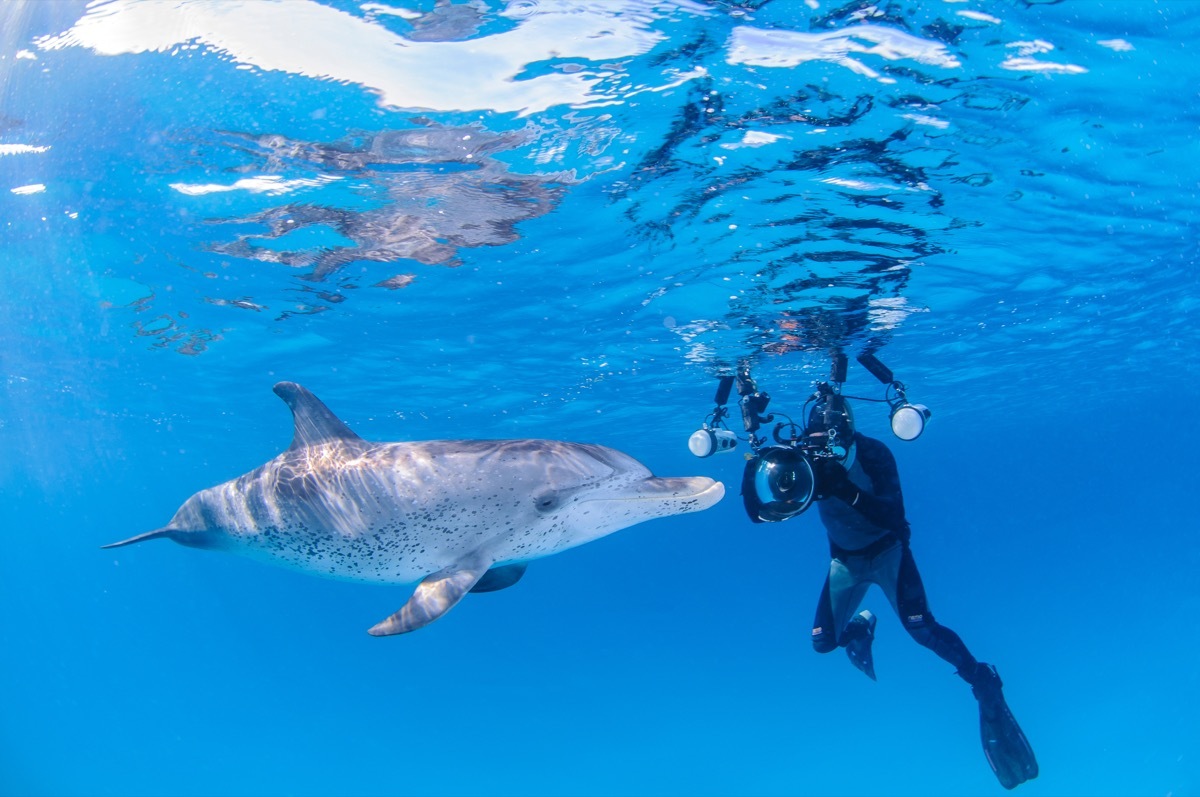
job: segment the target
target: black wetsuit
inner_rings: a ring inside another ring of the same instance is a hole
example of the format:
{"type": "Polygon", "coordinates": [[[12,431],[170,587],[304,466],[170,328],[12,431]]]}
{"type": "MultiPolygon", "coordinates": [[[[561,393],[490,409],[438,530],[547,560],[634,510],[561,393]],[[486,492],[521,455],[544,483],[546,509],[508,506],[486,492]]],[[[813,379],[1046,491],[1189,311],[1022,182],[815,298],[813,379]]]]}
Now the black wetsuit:
{"type": "Polygon", "coordinates": [[[973,684],[979,665],[955,631],[937,623],[930,611],[922,581],[909,546],[910,530],[905,516],[898,472],[893,454],[882,442],[856,433],[856,459],[846,474],[860,492],[852,506],[841,498],[829,497],[817,504],[829,538],[832,562],[818,603],[812,635],[814,650],[824,654],[848,643],[847,627],[871,582],[883,589],[911,637],[954,666],[958,674],[973,684]]]}

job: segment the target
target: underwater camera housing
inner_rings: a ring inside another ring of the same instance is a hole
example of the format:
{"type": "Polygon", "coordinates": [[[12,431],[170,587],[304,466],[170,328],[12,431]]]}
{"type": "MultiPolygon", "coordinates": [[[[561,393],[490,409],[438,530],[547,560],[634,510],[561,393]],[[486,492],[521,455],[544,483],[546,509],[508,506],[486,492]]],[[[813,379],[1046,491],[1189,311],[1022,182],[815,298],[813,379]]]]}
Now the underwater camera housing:
{"type": "Polygon", "coordinates": [[[756,448],[756,455],[748,459],[743,473],[742,494],[745,509],[752,522],[778,522],[790,519],[806,511],[814,501],[824,497],[819,478],[822,461],[835,461],[848,468],[852,464],[854,447],[853,414],[839,390],[846,377],[846,358],[839,354],[834,359],[830,381],[820,383],[806,406],[811,406],[804,429],[790,419],[776,425],[773,431],[774,445],[756,448]]]}
{"type": "Polygon", "coordinates": [[[753,522],[777,522],[787,520],[805,511],[815,499],[817,494],[816,472],[809,455],[803,448],[787,446],[769,446],[747,461],[744,469],[741,491],[746,512],[753,522]]]}
{"type": "MultiPolygon", "coordinates": [[[[806,422],[803,427],[782,413],[765,414],[771,397],[759,390],[746,365],[740,366],[735,376],[721,376],[715,398],[715,407],[688,440],[689,451],[699,457],[735,450],[739,437],[724,423],[730,412],[726,405],[736,382],[743,424],[752,453],[746,455],[741,491],[747,514],[753,522],[780,522],[805,512],[813,502],[825,498],[819,478],[829,462],[848,469],[853,466],[855,454],[854,415],[847,398],[841,391],[847,373],[847,358],[839,352],[834,357],[829,381],[820,382],[804,406],[806,422]],[[758,436],[762,427],[774,421],[777,414],[784,419],[774,425],[770,438],[758,436]]],[[[891,370],[870,353],[856,358],[870,373],[888,386],[883,399],[860,399],[889,404],[891,430],[901,440],[913,440],[919,437],[932,413],[925,406],[908,402],[904,385],[894,379],[891,370]]]]}

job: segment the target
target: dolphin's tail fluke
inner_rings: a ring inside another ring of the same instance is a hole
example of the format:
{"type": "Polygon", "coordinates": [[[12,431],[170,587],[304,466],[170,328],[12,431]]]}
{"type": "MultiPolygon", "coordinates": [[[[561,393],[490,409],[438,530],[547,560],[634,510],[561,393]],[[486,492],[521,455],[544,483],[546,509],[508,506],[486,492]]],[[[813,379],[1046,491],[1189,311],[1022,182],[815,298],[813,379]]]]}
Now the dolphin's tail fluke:
{"type": "Polygon", "coordinates": [[[101,546],[102,549],[116,548],[148,540],[167,537],[175,530],[168,526],[148,532],[117,542],[101,546]]]}

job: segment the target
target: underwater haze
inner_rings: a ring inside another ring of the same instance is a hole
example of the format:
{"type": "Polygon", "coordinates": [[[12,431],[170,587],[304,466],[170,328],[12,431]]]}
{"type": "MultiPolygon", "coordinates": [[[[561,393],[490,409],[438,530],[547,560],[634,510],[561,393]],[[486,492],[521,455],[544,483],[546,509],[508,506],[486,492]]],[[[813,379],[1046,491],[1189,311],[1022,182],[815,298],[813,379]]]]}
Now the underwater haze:
{"type": "Polygon", "coordinates": [[[817,656],[808,639],[830,552],[815,510],[782,523],[751,524],[738,495],[747,447],[701,460],[686,445],[712,408],[717,377],[747,366],[776,411],[796,417],[838,352],[850,357],[846,394],[881,399],[885,389],[854,358],[873,352],[933,415],[919,441],[895,440],[884,404],[854,403],[859,429],[886,441],[898,460],[915,553],[934,613],[998,672],[1041,767],[1018,795],[1200,795],[1200,564],[1195,485],[1200,434],[1200,1],[1128,0],[5,0],[0,15],[0,795],[1003,795],[982,754],[977,703],[950,666],[911,640],[877,588],[862,604],[879,615],[873,683],[838,653],[817,656]],[[726,498],[706,511],[650,521],[534,563],[511,590],[469,596],[436,624],[383,640],[364,632],[408,601],[412,586],[340,582],[162,541],[104,551],[100,546],[163,526],[189,495],[254,469],[290,445],[293,418],[271,388],[284,379],[305,385],[365,440],[542,438],[608,445],[663,476],[707,476],[725,483],[726,498]]]}

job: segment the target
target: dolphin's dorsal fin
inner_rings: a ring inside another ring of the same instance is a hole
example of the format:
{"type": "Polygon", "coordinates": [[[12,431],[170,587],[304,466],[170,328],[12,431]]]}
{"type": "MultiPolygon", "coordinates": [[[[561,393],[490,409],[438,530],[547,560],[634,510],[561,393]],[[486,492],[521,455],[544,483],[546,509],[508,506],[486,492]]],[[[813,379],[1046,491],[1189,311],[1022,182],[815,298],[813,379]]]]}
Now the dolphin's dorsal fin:
{"type": "Polygon", "coordinates": [[[362,445],[366,443],[329,410],[316,396],[301,385],[291,382],[278,382],[272,390],[291,408],[294,418],[294,435],[290,450],[321,444],[340,441],[349,444],[362,445]]]}

